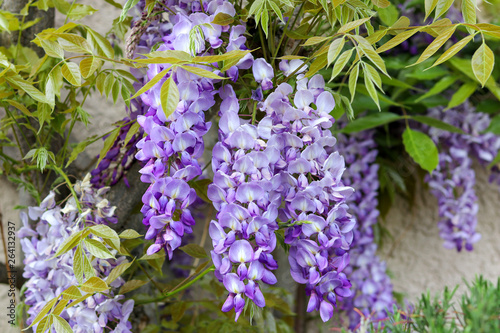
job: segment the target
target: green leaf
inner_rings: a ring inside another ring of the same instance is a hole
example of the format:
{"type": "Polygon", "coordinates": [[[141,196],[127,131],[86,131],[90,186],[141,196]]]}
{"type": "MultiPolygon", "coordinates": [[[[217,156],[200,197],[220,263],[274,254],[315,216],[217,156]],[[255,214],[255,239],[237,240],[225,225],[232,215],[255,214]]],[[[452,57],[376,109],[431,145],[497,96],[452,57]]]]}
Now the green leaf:
{"type": "Polygon", "coordinates": [[[149,282],[150,281],[138,280],[129,280],[120,288],[119,293],[120,294],[124,294],[128,292],[132,291],[141,287],[149,282]]]}
{"type": "Polygon", "coordinates": [[[106,155],[111,148],[118,137],[120,133],[120,128],[115,128],[109,135],[109,136],[105,139],[103,147],[99,155],[99,158],[96,165],[98,165],[101,161],[106,155]]]}
{"type": "Polygon", "coordinates": [[[432,117],[425,116],[419,115],[415,115],[410,118],[421,123],[440,129],[450,132],[462,134],[467,134],[462,130],[452,125],[444,122],[432,117]]]}
{"type": "Polygon", "coordinates": [[[72,333],[73,331],[71,327],[66,320],[61,317],[57,315],[51,315],[53,319],[53,324],[56,331],[56,333],[72,333]]]}
{"type": "Polygon", "coordinates": [[[351,95],[351,103],[353,102],[355,94],[357,82],[359,74],[359,69],[360,63],[358,62],[351,72],[349,78],[348,84],[349,88],[349,91],[351,95]]]}
{"type": "Polygon", "coordinates": [[[330,45],[328,51],[327,60],[328,58],[328,66],[335,61],[342,50],[345,44],[345,40],[343,36],[342,38],[335,39],[330,45]]]}
{"type": "Polygon", "coordinates": [[[102,95],[105,89],[105,81],[108,75],[111,75],[112,77],[112,74],[100,73],[96,79],[96,86],[99,91],[101,94],[102,95]]]}
{"type": "MultiPolygon", "coordinates": [[[[387,76],[389,76],[386,69],[385,63],[384,61],[368,42],[365,40],[366,43],[360,44],[360,48],[363,54],[383,73],[387,76]]],[[[357,40],[363,37],[358,36],[357,40]]]]}
{"type": "Polygon", "coordinates": [[[330,39],[331,39],[331,37],[327,37],[316,36],[308,38],[304,44],[301,45],[304,46],[309,46],[318,44],[326,41],[330,39]]]}
{"type": "Polygon", "coordinates": [[[493,69],[495,60],[494,55],[491,49],[487,46],[484,40],[482,44],[475,52],[472,57],[472,66],[473,72],[475,76],[481,84],[483,88],[491,75],[493,69]]]}
{"type": "Polygon", "coordinates": [[[124,262],[117,266],[111,271],[106,279],[106,283],[109,285],[110,284],[124,273],[133,263],[134,262],[124,262]]]}
{"type": "Polygon", "coordinates": [[[11,83],[18,87],[29,95],[35,100],[41,103],[51,104],[50,103],[50,101],[46,98],[45,94],[41,93],[38,89],[34,87],[32,83],[23,79],[18,75],[13,76],[4,78],[11,83]]]}
{"type": "Polygon", "coordinates": [[[101,35],[88,27],[86,27],[88,34],[87,36],[88,42],[93,50],[97,51],[98,55],[107,57],[113,60],[115,53],[114,55],[114,50],[109,41],[101,35]]]}
{"type": "Polygon", "coordinates": [[[424,21],[426,21],[429,16],[436,7],[438,3],[438,0],[425,0],[425,17],[424,21]]]}
{"type": "Polygon", "coordinates": [[[388,41],[376,50],[377,53],[381,53],[386,51],[402,43],[420,30],[419,28],[415,28],[415,29],[405,31],[401,33],[400,33],[388,41]]]}
{"type": "Polygon", "coordinates": [[[464,47],[472,40],[474,36],[473,35],[469,35],[450,47],[450,48],[443,53],[430,68],[431,68],[440,64],[448,60],[461,50],[464,47]]]}
{"type": "Polygon", "coordinates": [[[115,81],[112,87],[112,91],[113,103],[116,104],[118,98],[120,93],[120,89],[121,85],[120,84],[120,80],[115,80],[115,81]]]}
{"type": "MultiPolygon", "coordinates": [[[[464,18],[465,23],[474,24],[476,24],[477,20],[476,13],[476,0],[462,0],[462,14],[464,18]]],[[[474,30],[472,28],[468,27],[467,26],[467,30],[472,34],[474,30]]]]}
{"type": "Polygon", "coordinates": [[[84,255],[82,250],[80,246],[78,246],[73,259],[73,270],[76,278],[79,283],[83,283],[84,277],[84,255]]]}
{"type": "Polygon", "coordinates": [[[143,236],[136,231],[132,229],[129,229],[125,230],[121,233],[120,233],[119,237],[122,239],[133,239],[143,236]]]}
{"type": "Polygon", "coordinates": [[[26,329],[31,327],[41,321],[44,316],[49,312],[58,300],[58,298],[57,297],[47,302],[46,304],[40,311],[29,326],[26,329]]]}
{"type": "Polygon", "coordinates": [[[49,40],[41,39],[39,38],[40,43],[46,54],[51,57],[57,58],[64,59],[64,52],[61,46],[57,42],[49,40]]]}
{"type": "Polygon", "coordinates": [[[42,319],[38,325],[36,331],[36,333],[43,333],[50,329],[50,328],[52,325],[52,316],[50,315],[48,315],[42,319]]]}
{"type": "Polygon", "coordinates": [[[393,113],[387,112],[380,112],[378,113],[374,113],[357,119],[347,124],[340,132],[346,133],[348,134],[357,132],[377,127],[398,120],[403,119],[403,117],[399,115],[393,113]]]}
{"type": "Polygon", "coordinates": [[[461,86],[452,96],[446,109],[454,108],[455,107],[462,104],[466,100],[475,92],[478,87],[477,83],[473,81],[469,81],[461,86]]]}
{"type": "Polygon", "coordinates": [[[451,6],[453,4],[454,0],[438,0],[437,7],[436,5],[435,19],[437,19],[446,13],[451,6]]]}
{"type": "Polygon", "coordinates": [[[126,146],[130,141],[134,135],[138,133],[141,127],[139,123],[137,122],[135,122],[129,129],[125,138],[124,143],[123,145],[126,146]]]}
{"type": "Polygon", "coordinates": [[[211,203],[211,201],[208,197],[207,193],[208,189],[208,187],[212,182],[211,180],[207,179],[199,179],[195,181],[189,181],[188,184],[194,189],[195,189],[197,196],[204,201],[208,203],[211,203]]]}
{"type": "Polygon", "coordinates": [[[431,44],[426,48],[417,61],[417,62],[410,66],[412,66],[418,64],[426,60],[432,56],[435,52],[437,52],[440,47],[452,36],[455,31],[456,27],[456,25],[452,25],[454,26],[447,28],[439,35],[435,38],[431,44]]]}
{"type": "Polygon", "coordinates": [[[218,76],[218,75],[210,71],[198,67],[188,66],[189,65],[181,66],[183,65],[179,66],[187,71],[197,75],[201,77],[204,77],[214,79],[226,79],[226,78],[218,76]]]}
{"type": "Polygon", "coordinates": [[[358,27],[364,23],[371,19],[371,17],[364,17],[366,18],[359,19],[348,23],[339,28],[338,33],[345,33],[358,27]]]}
{"type": "Polygon", "coordinates": [[[82,295],[79,289],[75,286],[71,286],[62,292],[63,299],[67,299],[72,300],[80,298],[82,295]]]}
{"type": "Polygon", "coordinates": [[[101,60],[93,56],[92,57],[84,58],[80,63],[80,71],[83,77],[83,78],[87,78],[91,76],[96,70],[100,68],[102,64],[101,60]]]}
{"type": "Polygon", "coordinates": [[[369,75],[365,69],[364,72],[364,80],[365,86],[370,96],[374,102],[377,106],[380,112],[380,105],[379,101],[378,94],[373,83],[373,80],[370,74],[369,75]]]}
{"type": "Polygon", "coordinates": [[[233,23],[234,19],[231,15],[221,12],[219,12],[214,18],[212,22],[210,23],[219,25],[224,26],[231,25],[229,24],[233,23]]]}
{"type": "Polygon", "coordinates": [[[390,4],[390,5],[384,8],[377,8],[378,15],[383,24],[387,26],[392,26],[397,20],[399,16],[399,14],[398,10],[394,4],[390,4]]]}
{"type": "Polygon", "coordinates": [[[327,55],[326,53],[318,56],[316,58],[312,63],[309,68],[308,72],[304,75],[308,78],[311,77],[315,74],[320,70],[324,68],[327,64],[327,55]]]}
{"type": "Polygon", "coordinates": [[[92,49],[85,38],[75,34],[65,33],[58,33],[53,35],[58,36],[58,41],[62,48],[66,51],[76,53],[82,53],[86,54],[88,53],[92,54],[92,49]]]}
{"type": "Polygon", "coordinates": [[[178,88],[172,77],[169,77],[163,84],[160,91],[160,96],[162,108],[166,118],[168,118],[176,109],[180,99],[179,94],[178,88]]]}
{"type": "Polygon", "coordinates": [[[72,62],[66,62],[62,65],[62,69],[61,67],[63,77],[71,84],[74,86],[80,86],[81,84],[81,76],[79,68],[77,64],[72,62]]]}
{"type": "Polygon", "coordinates": [[[158,259],[165,258],[165,253],[164,251],[160,251],[149,255],[148,254],[144,255],[140,258],[137,260],[153,260],[158,259]]]}
{"type": "Polygon", "coordinates": [[[104,244],[94,239],[90,239],[88,238],[84,240],[85,245],[87,250],[94,256],[101,259],[106,259],[115,258],[111,253],[105,246],[104,244]]]}
{"type": "Polygon", "coordinates": [[[441,79],[427,92],[415,100],[415,103],[418,103],[423,100],[429,97],[436,95],[440,93],[449,87],[457,81],[457,77],[453,76],[446,76],[441,79]]]}
{"type": "Polygon", "coordinates": [[[19,110],[24,114],[29,117],[30,117],[34,116],[32,114],[23,104],[19,103],[16,101],[8,99],[6,99],[2,100],[8,103],[19,110]]]}
{"type": "Polygon", "coordinates": [[[60,314],[64,309],[69,302],[69,299],[62,299],[57,305],[52,312],[53,315],[60,315],[60,314]]]}
{"type": "Polygon", "coordinates": [[[233,50],[226,53],[218,55],[197,56],[193,58],[189,61],[191,61],[194,63],[212,63],[229,60],[235,60],[239,61],[241,59],[247,54],[253,51],[249,50],[233,50]]]}
{"type": "Polygon", "coordinates": [[[91,233],[95,235],[104,239],[108,239],[115,240],[118,242],[118,248],[119,246],[119,237],[117,233],[112,229],[106,225],[101,224],[99,225],[95,225],[90,227],[89,229],[91,233]]]}
{"type": "Polygon", "coordinates": [[[425,170],[431,172],[437,167],[439,160],[438,151],[433,141],[424,133],[407,128],[403,134],[403,143],[408,154],[412,157],[414,161],[418,164],[425,170]]]}
{"type": "Polygon", "coordinates": [[[352,48],[343,52],[337,60],[334,65],[330,81],[331,81],[337,76],[338,76],[350,59],[352,55],[353,51],[353,49],[352,48]]]}
{"type": "Polygon", "coordinates": [[[140,1],[138,0],[127,0],[126,4],[124,6],[119,19],[119,22],[123,22],[126,19],[128,11],[133,7],[140,1]]]}
{"type": "Polygon", "coordinates": [[[86,281],[81,287],[80,289],[86,293],[90,293],[101,292],[109,289],[109,286],[106,284],[107,283],[98,277],[92,277],[86,281]]]}
{"type": "Polygon", "coordinates": [[[57,257],[66,252],[72,249],[77,245],[81,238],[85,238],[89,233],[90,232],[82,230],[73,234],[63,241],[54,255],[53,258],[57,257]]]}
{"type": "Polygon", "coordinates": [[[193,243],[194,244],[188,244],[184,246],[179,248],[181,250],[190,256],[194,258],[204,258],[208,257],[204,248],[198,245],[193,243]]]}
{"type": "Polygon", "coordinates": [[[164,69],[149,81],[129,99],[133,99],[137,97],[143,93],[147,91],[159,82],[171,69],[171,67],[167,67],[169,68],[164,69]]]}
{"type": "MultiPolygon", "coordinates": [[[[456,58],[451,58],[449,61],[451,66],[455,69],[461,72],[471,79],[473,80],[477,80],[474,74],[472,68],[470,59],[456,58]]],[[[496,98],[500,101],[500,88],[492,77],[490,76],[485,85],[496,98]]]]}

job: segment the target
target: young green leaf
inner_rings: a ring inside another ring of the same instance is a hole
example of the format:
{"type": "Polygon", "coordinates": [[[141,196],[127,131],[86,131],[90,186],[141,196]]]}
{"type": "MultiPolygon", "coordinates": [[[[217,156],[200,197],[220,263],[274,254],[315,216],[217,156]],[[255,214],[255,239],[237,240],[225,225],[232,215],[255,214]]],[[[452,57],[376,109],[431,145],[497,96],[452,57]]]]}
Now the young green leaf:
{"type": "Polygon", "coordinates": [[[100,68],[102,64],[101,60],[93,56],[91,57],[85,58],[81,60],[80,65],[80,71],[83,77],[83,78],[87,78],[91,76],[96,70],[100,68]]]}
{"type": "Polygon", "coordinates": [[[89,230],[91,233],[99,237],[104,238],[117,240],[119,243],[119,237],[117,233],[107,225],[99,224],[101,225],[95,225],[90,227],[89,230]]]}
{"type": "Polygon", "coordinates": [[[366,18],[359,19],[348,23],[339,28],[338,33],[346,33],[358,27],[367,21],[371,19],[371,17],[364,17],[366,18]]]}
{"type": "Polygon", "coordinates": [[[167,67],[169,68],[164,69],[149,81],[129,99],[133,99],[137,97],[147,91],[159,82],[171,69],[171,67],[167,67]]]}
{"type": "Polygon", "coordinates": [[[63,299],[67,299],[72,300],[77,299],[82,296],[82,295],[79,289],[75,286],[71,286],[62,292],[63,299]]]}
{"type": "Polygon", "coordinates": [[[115,258],[112,254],[106,247],[104,244],[94,239],[85,238],[84,242],[87,250],[94,256],[101,259],[106,259],[115,258]]]}
{"type": "MultiPolygon", "coordinates": [[[[476,24],[477,20],[476,9],[476,0],[462,0],[462,13],[465,23],[474,24],[476,24]]],[[[472,34],[474,30],[472,28],[468,27],[467,26],[467,30],[472,34]]]]}
{"type": "Polygon", "coordinates": [[[491,75],[493,69],[495,60],[494,55],[491,49],[487,46],[485,42],[483,41],[482,45],[477,49],[472,58],[472,66],[473,72],[475,76],[484,88],[484,86],[491,75]]]}
{"type": "Polygon", "coordinates": [[[63,299],[59,301],[59,302],[56,306],[52,312],[53,315],[60,315],[60,314],[64,309],[69,302],[69,299],[63,299]]]}
{"type": "Polygon", "coordinates": [[[210,23],[219,25],[224,26],[231,25],[229,24],[233,23],[234,19],[231,15],[221,12],[219,12],[214,18],[212,22],[210,23]]]}
{"type": "Polygon", "coordinates": [[[81,287],[81,290],[87,293],[90,293],[101,292],[109,289],[109,286],[106,284],[107,283],[98,277],[92,277],[86,281],[81,287]]]}
{"type": "Polygon", "coordinates": [[[45,316],[52,308],[58,300],[58,297],[56,297],[47,302],[45,305],[40,311],[37,316],[36,316],[32,322],[25,330],[31,327],[41,321],[45,316]]]}
{"type": "Polygon", "coordinates": [[[436,7],[438,3],[438,0],[425,0],[425,16],[424,21],[426,21],[429,16],[436,7]]]}
{"type": "Polygon", "coordinates": [[[336,39],[330,44],[328,51],[327,60],[328,58],[328,66],[335,61],[342,50],[344,46],[345,42],[345,41],[344,37],[336,39]]]}
{"type": "Polygon", "coordinates": [[[446,13],[451,6],[453,4],[454,0],[438,0],[438,2],[436,8],[435,16],[435,20],[437,19],[446,13]]]}
{"type": "Polygon", "coordinates": [[[84,151],[86,147],[96,141],[97,135],[88,138],[84,141],[80,142],[75,146],[73,148],[66,164],[66,168],[77,158],[80,153],[84,151]]]}
{"type": "Polygon", "coordinates": [[[332,38],[330,37],[315,36],[313,37],[308,38],[304,44],[301,45],[303,46],[308,46],[315,45],[326,41],[332,38]]]}
{"type": "Polygon", "coordinates": [[[81,76],[79,68],[77,64],[72,62],[65,62],[62,66],[62,74],[65,79],[71,84],[74,86],[80,86],[81,84],[81,76]]]}
{"type": "Polygon", "coordinates": [[[160,91],[160,96],[162,108],[166,118],[168,118],[176,109],[180,99],[178,87],[172,77],[169,77],[163,84],[160,91]]]}
{"type": "Polygon", "coordinates": [[[60,45],[56,42],[51,40],[47,40],[42,38],[39,38],[40,43],[46,54],[50,56],[50,57],[64,59],[64,51],[60,45]]]}
{"type": "Polygon", "coordinates": [[[87,38],[88,42],[93,50],[95,50],[98,55],[106,57],[112,59],[114,58],[114,51],[108,39],[105,38],[101,35],[88,27],[86,27],[88,33],[87,38]]]}
{"type": "Polygon", "coordinates": [[[77,53],[92,53],[92,49],[85,38],[75,34],[65,33],[58,33],[53,35],[58,36],[58,41],[60,45],[65,51],[77,53]]]}
{"type": "Polygon", "coordinates": [[[324,68],[327,64],[327,57],[326,53],[316,57],[316,58],[311,65],[308,72],[304,75],[308,78],[311,77],[315,74],[320,70],[324,68]]]}
{"type": "Polygon", "coordinates": [[[76,278],[79,283],[83,283],[84,277],[84,255],[80,245],[78,246],[73,259],[73,270],[76,278]]]}
{"type": "Polygon", "coordinates": [[[140,1],[138,0],[127,0],[120,15],[119,22],[123,22],[126,19],[128,11],[133,7],[140,1]]]}
{"type": "Polygon", "coordinates": [[[106,279],[106,283],[109,285],[110,284],[124,273],[132,264],[132,262],[124,262],[117,266],[111,271],[106,279]]]}
{"type": "Polygon", "coordinates": [[[73,330],[66,320],[61,317],[57,315],[51,315],[51,316],[53,319],[53,323],[56,333],[71,333],[74,331],[73,330]]]}
{"type": "Polygon", "coordinates": [[[18,87],[29,95],[35,100],[41,103],[51,104],[50,103],[50,101],[46,98],[45,94],[41,93],[38,89],[34,87],[32,82],[27,81],[23,79],[19,75],[15,75],[15,76],[6,77],[5,79],[9,82],[18,87]]]}
{"type": "Polygon", "coordinates": [[[415,29],[408,30],[400,33],[391,39],[381,46],[376,50],[377,53],[381,53],[386,51],[402,43],[420,30],[419,28],[415,28],[415,29]]]}
{"type": "Polygon", "coordinates": [[[468,36],[464,38],[452,46],[442,54],[430,68],[431,68],[440,64],[448,60],[461,50],[464,47],[473,39],[474,35],[468,35],[468,36]]]}
{"type": "Polygon", "coordinates": [[[354,67],[351,72],[349,76],[348,87],[349,85],[349,91],[351,95],[351,103],[352,103],[354,99],[357,82],[359,74],[359,69],[360,63],[358,62],[354,67]]]}
{"type": "Polygon", "coordinates": [[[424,133],[407,128],[403,134],[403,142],[405,149],[415,162],[421,166],[425,171],[431,172],[437,167],[439,160],[438,151],[433,141],[424,133]]]}
{"type": "Polygon", "coordinates": [[[185,65],[186,66],[179,66],[182,68],[189,72],[190,72],[199,76],[213,79],[226,79],[226,78],[218,76],[218,75],[212,72],[202,68],[185,65]]]}
{"type": "Polygon", "coordinates": [[[133,239],[143,236],[136,231],[132,229],[129,229],[125,230],[121,233],[119,235],[120,238],[123,239],[133,239]]]}
{"type": "Polygon", "coordinates": [[[331,81],[337,76],[338,76],[350,59],[352,55],[354,49],[351,48],[343,52],[337,60],[334,65],[330,81],[331,81]]]}
{"type": "Polygon", "coordinates": [[[372,77],[366,69],[364,69],[364,80],[365,86],[370,96],[379,109],[380,112],[380,106],[379,101],[378,94],[375,88],[372,77]]]}
{"type": "Polygon", "coordinates": [[[410,66],[412,66],[418,64],[426,60],[432,56],[453,34],[454,33],[457,26],[453,24],[453,26],[446,29],[439,35],[435,38],[431,44],[426,48],[417,61],[417,62],[410,66]]]}

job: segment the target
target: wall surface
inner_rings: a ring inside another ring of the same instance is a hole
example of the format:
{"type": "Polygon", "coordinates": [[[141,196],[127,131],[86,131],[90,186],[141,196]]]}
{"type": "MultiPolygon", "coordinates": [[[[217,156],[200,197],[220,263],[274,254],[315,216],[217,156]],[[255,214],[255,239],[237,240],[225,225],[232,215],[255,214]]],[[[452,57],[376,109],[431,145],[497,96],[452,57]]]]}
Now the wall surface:
{"type": "MultiPolygon", "coordinates": [[[[500,275],[500,204],[499,188],[488,183],[485,169],[477,168],[477,194],[479,198],[479,220],[478,231],[482,234],[482,238],[476,245],[474,251],[458,253],[454,250],[448,250],[444,248],[438,234],[437,223],[438,219],[436,199],[426,191],[418,190],[417,201],[411,210],[403,200],[398,200],[388,215],[385,224],[394,237],[394,241],[388,240],[379,253],[388,261],[388,266],[394,277],[393,282],[395,291],[405,293],[409,300],[413,300],[428,288],[432,293],[441,291],[444,286],[453,286],[462,282],[464,278],[469,281],[478,273],[495,282],[500,275]]],[[[111,102],[95,95],[86,103],[85,108],[93,117],[88,128],[81,126],[76,128],[72,142],[80,141],[93,134],[104,134],[111,124],[124,117],[125,113],[123,104],[113,106],[111,102]]],[[[14,221],[19,228],[18,212],[12,208],[20,202],[18,191],[5,178],[0,178],[0,207],[4,216],[4,224],[8,221],[14,221]]],[[[83,22],[102,33],[108,31],[111,25],[111,18],[119,16],[119,10],[99,0],[84,1],[101,10],[90,19],[83,22]]],[[[0,328],[6,333],[17,332],[17,329],[8,327],[5,306],[8,302],[6,285],[0,285],[0,328]]],[[[88,165],[102,147],[102,143],[98,142],[89,148],[86,155],[78,161],[83,166],[88,165]]],[[[4,261],[4,251],[0,246],[0,262],[4,261]]],[[[22,258],[18,247],[17,258],[22,258]]]]}

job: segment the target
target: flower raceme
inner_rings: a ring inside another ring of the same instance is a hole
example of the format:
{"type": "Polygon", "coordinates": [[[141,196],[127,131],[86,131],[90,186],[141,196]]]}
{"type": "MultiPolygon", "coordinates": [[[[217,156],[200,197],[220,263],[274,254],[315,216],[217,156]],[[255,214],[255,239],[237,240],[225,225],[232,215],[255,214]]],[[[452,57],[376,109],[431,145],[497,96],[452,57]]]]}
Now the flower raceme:
{"type": "MultiPolygon", "coordinates": [[[[21,219],[24,225],[18,233],[25,258],[24,260],[25,268],[23,276],[28,279],[26,283],[25,304],[29,306],[27,323],[31,324],[35,318],[46,304],[54,298],[59,298],[63,291],[72,286],[76,286],[80,284],[75,276],[74,267],[76,251],[74,249],[54,258],[54,256],[66,239],[86,226],[102,224],[115,223],[114,209],[103,196],[108,188],[94,189],[90,183],[90,174],[82,182],[78,182],[75,186],[75,190],[82,204],[83,212],[79,214],[73,196],[62,209],[55,201],[55,193],[51,192],[38,207],[29,207],[28,214],[21,213],[21,219]],[[28,221],[28,217],[37,223],[31,226],[28,221]]],[[[68,322],[74,332],[106,332],[122,333],[131,332],[132,326],[128,319],[134,307],[134,300],[128,300],[124,301],[124,295],[118,295],[117,291],[125,282],[123,278],[119,277],[110,283],[111,290],[95,294],[74,306],[69,305],[58,315],[68,322]]],[[[96,258],[91,262],[92,270],[105,280],[110,274],[111,270],[125,261],[125,257],[121,256],[116,259],[104,259],[96,258]]],[[[38,323],[33,326],[33,330],[37,331],[38,323]]]]}
{"type": "MultiPolygon", "coordinates": [[[[205,121],[205,112],[215,104],[214,80],[202,77],[180,68],[176,68],[171,71],[154,86],[142,95],[142,100],[149,108],[145,115],[137,118],[147,136],[136,144],[139,151],[136,155],[137,159],[146,163],[141,172],[141,181],[151,184],[143,197],[144,224],[149,227],[145,239],[154,239],[156,243],[149,247],[147,254],[153,254],[164,247],[172,260],[173,251],[180,246],[183,235],[191,233],[195,221],[191,215],[190,206],[196,198],[196,191],[187,183],[203,174],[199,161],[204,149],[203,135],[209,130],[212,123],[205,121]],[[172,79],[178,88],[180,100],[174,112],[167,117],[161,105],[161,87],[166,79],[172,79]]],[[[234,7],[228,1],[212,1],[203,3],[204,9],[202,13],[198,2],[194,2],[174,16],[172,20],[173,26],[171,32],[163,38],[164,42],[157,51],[182,51],[196,55],[202,52],[206,55],[213,54],[214,50],[222,46],[222,36],[229,41],[226,49],[244,49],[245,37],[241,35],[245,30],[245,26],[222,26],[210,23],[219,12],[234,16],[235,12],[234,7]],[[210,45],[207,50],[206,44],[210,45]]],[[[227,72],[233,80],[237,78],[238,68],[248,68],[253,60],[252,55],[248,55],[227,72]]],[[[169,67],[169,64],[150,64],[147,75],[151,79],[163,70],[169,67]]],[[[211,70],[210,67],[198,65],[198,67],[211,70]]]]}
{"type": "MultiPolygon", "coordinates": [[[[329,114],[335,105],[332,94],[324,91],[324,81],[320,75],[309,79],[302,77],[292,103],[289,99],[294,90],[288,83],[280,84],[257,108],[266,115],[255,125],[238,117],[239,102],[229,84],[219,90],[222,100],[219,125],[219,142],[214,146],[212,164],[214,175],[213,184],[209,186],[208,194],[218,212],[216,221],[211,221],[210,230],[214,248],[212,256],[216,269],[216,276],[222,281],[229,292],[223,311],[235,310],[237,319],[243,310],[246,297],[262,308],[265,304],[258,282],[272,284],[277,281],[272,271],[278,267],[272,255],[276,245],[275,231],[279,228],[278,219],[286,227],[285,242],[291,245],[289,258],[292,276],[298,283],[305,283],[310,299],[308,311],[319,310],[324,322],[331,318],[336,299],[350,296],[350,283],[342,271],[349,262],[348,252],[355,220],[347,213],[346,200],[354,190],[342,184],[341,177],[344,170],[344,160],[333,148],[336,141],[329,129],[334,121],[329,114]]],[[[264,91],[273,88],[266,79],[270,80],[272,73],[264,59],[256,59],[253,68],[255,79],[264,91]]]]}

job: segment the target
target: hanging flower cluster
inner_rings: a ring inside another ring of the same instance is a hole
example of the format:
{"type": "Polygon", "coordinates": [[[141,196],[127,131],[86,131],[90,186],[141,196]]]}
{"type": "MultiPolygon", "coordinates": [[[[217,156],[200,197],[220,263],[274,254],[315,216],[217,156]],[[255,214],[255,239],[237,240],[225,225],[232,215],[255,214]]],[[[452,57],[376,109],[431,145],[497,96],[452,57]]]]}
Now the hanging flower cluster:
{"type": "Polygon", "coordinates": [[[376,320],[387,318],[387,310],[391,310],[395,301],[392,295],[392,285],[389,277],[386,272],[386,265],[376,254],[377,246],[374,242],[373,226],[376,222],[379,215],[377,198],[379,189],[378,170],[379,166],[375,162],[378,152],[374,138],[374,131],[364,131],[347,136],[343,134],[337,135],[339,152],[344,156],[347,168],[343,179],[346,185],[352,186],[356,191],[348,200],[349,206],[357,222],[354,232],[354,239],[349,253],[351,261],[345,272],[353,285],[353,289],[356,291],[352,298],[345,299],[342,305],[350,319],[350,327],[354,329],[360,322],[360,315],[354,311],[354,307],[358,309],[366,316],[376,320]]]}
{"type": "MultiPolygon", "coordinates": [[[[426,181],[431,188],[432,193],[438,198],[440,220],[439,225],[440,235],[444,240],[444,246],[448,248],[456,248],[459,252],[463,247],[470,252],[473,248],[473,244],[480,239],[480,235],[475,231],[477,224],[477,199],[474,188],[475,182],[475,174],[470,156],[474,157],[482,164],[486,166],[491,163],[500,149],[500,138],[492,133],[481,134],[488,128],[491,121],[489,115],[477,111],[468,101],[459,106],[445,112],[439,107],[430,109],[428,115],[464,130],[465,134],[448,132],[433,128],[428,129],[429,134],[436,143],[441,146],[439,158],[439,164],[437,170],[430,175],[426,176],[426,181]]],[[[495,181],[498,176],[498,170],[493,170],[490,180],[495,181]]]]}
{"type": "MultiPolygon", "coordinates": [[[[211,123],[205,121],[205,112],[215,104],[213,79],[198,76],[182,68],[177,68],[172,70],[154,86],[142,95],[142,102],[149,107],[147,114],[138,117],[138,122],[148,135],[137,143],[138,152],[135,158],[147,164],[141,171],[141,181],[152,184],[142,198],[144,205],[141,211],[144,215],[143,223],[149,227],[145,239],[154,239],[156,243],[149,247],[147,253],[151,254],[165,248],[171,260],[173,251],[181,245],[183,235],[191,233],[194,221],[189,208],[196,198],[196,191],[187,183],[203,174],[198,160],[204,151],[203,135],[209,130],[211,123]],[[173,115],[166,116],[161,104],[161,87],[167,79],[173,80],[178,87],[180,100],[173,115]]],[[[241,36],[245,29],[244,26],[228,27],[210,23],[219,12],[234,16],[235,12],[234,7],[228,1],[212,1],[204,4],[204,12],[200,10],[198,2],[193,2],[190,13],[179,12],[172,20],[173,26],[171,33],[163,38],[164,42],[157,51],[183,51],[187,53],[196,54],[206,51],[206,42],[212,51],[222,46],[221,34],[225,33],[229,39],[228,48],[244,48],[245,37],[241,36]]],[[[148,78],[153,78],[170,64],[151,64],[148,69],[148,78]]],[[[252,61],[251,55],[233,67],[248,67],[247,60],[252,61]]],[[[197,65],[196,67],[210,69],[206,66],[197,65]]]]}
{"type": "MultiPolygon", "coordinates": [[[[96,190],[90,185],[90,174],[83,181],[76,184],[75,188],[80,200],[83,212],[79,214],[73,196],[66,204],[63,209],[55,203],[55,193],[51,192],[38,207],[30,207],[27,214],[21,212],[21,219],[24,225],[18,233],[25,258],[24,260],[25,268],[23,276],[28,279],[26,283],[25,304],[29,306],[27,324],[31,323],[48,301],[59,297],[64,290],[71,286],[78,286],[79,282],[75,276],[74,269],[75,250],[71,250],[59,256],[53,257],[60,247],[68,237],[86,226],[101,224],[115,223],[114,207],[110,207],[108,201],[102,197],[107,188],[96,190]],[[28,222],[28,217],[35,222],[34,226],[28,222]]],[[[75,332],[102,332],[107,328],[112,328],[110,332],[120,333],[131,332],[132,327],[128,319],[134,307],[134,300],[123,301],[125,296],[116,294],[118,289],[126,282],[120,277],[110,283],[111,290],[93,295],[72,307],[70,302],[69,307],[60,313],[60,317],[66,320],[75,332]]],[[[116,259],[95,259],[90,263],[96,275],[104,278],[109,276],[112,269],[125,261],[123,256],[116,259]]],[[[40,322],[32,326],[35,332],[40,322]]]]}
{"type": "MultiPolygon", "coordinates": [[[[262,307],[265,303],[257,283],[259,279],[268,284],[277,282],[270,270],[276,269],[277,265],[271,254],[276,245],[276,237],[273,231],[278,228],[278,218],[286,225],[285,242],[291,245],[289,258],[292,276],[298,283],[305,283],[307,292],[310,297],[308,311],[319,310],[324,321],[331,318],[337,297],[350,297],[350,283],[342,271],[349,262],[347,251],[352,240],[352,230],[356,222],[347,212],[345,201],[354,189],[343,185],[340,179],[344,168],[343,158],[333,148],[336,141],[329,129],[334,121],[329,114],[335,103],[332,94],[324,91],[324,82],[322,76],[316,75],[309,81],[302,75],[292,103],[289,99],[294,90],[289,84],[283,83],[267,96],[265,100],[257,105],[257,109],[266,113],[257,126],[238,117],[239,103],[232,89],[226,86],[220,93],[222,100],[219,127],[219,141],[214,148],[212,164],[214,172],[214,184],[209,187],[209,196],[218,212],[216,221],[211,223],[211,232],[214,248],[212,256],[217,269],[217,277],[224,282],[230,294],[222,310],[227,311],[234,307],[238,318],[245,305],[244,295],[252,300],[255,304],[262,307]],[[237,272],[231,270],[234,264],[237,272]]],[[[252,98],[261,99],[262,91],[272,89],[273,69],[264,59],[256,59],[252,68],[255,81],[262,84],[252,98]]],[[[283,62],[280,67],[290,70],[290,64],[283,62]]]]}

